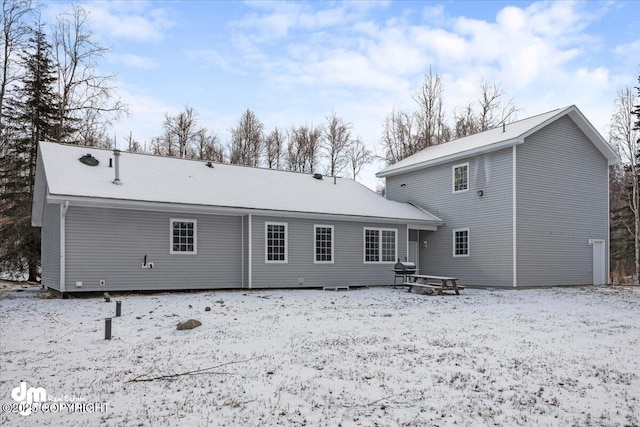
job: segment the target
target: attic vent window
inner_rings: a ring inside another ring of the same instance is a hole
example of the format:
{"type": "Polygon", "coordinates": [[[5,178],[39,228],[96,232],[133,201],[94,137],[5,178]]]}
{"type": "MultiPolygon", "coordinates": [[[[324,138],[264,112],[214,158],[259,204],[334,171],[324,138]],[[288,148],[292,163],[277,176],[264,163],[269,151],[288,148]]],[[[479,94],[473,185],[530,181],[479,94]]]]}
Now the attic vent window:
{"type": "Polygon", "coordinates": [[[313,179],[314,178],[318,180],[322,180],[323,178],[322,174],[318,173],[314,173],[313,175],[313,179]]]}
{"type": "Polygon", "coordinates": [[[90,154],[85,154],[85,155],[79,158],[79,161],[84,164],[90,166],[97,166],[100,162],[94,157],[90,154]]]}

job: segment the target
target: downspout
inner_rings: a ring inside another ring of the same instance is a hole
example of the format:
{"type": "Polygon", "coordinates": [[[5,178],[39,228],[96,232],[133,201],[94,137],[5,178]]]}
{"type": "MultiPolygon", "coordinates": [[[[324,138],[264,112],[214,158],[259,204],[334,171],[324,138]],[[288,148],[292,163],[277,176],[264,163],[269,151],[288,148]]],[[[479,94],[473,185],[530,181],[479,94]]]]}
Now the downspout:
{"type": "Polygon", "coordinates": [[[513,252],[512,256],[513,268],[513,288],[517,287],[517,222],[516,224],[517,216],[516,214],[517,210],[517,202],[516,198],[517,196],[516,181],[517,177],[516,160],[516,146],[514,145],[512,150],[512,184],[513,188],[512,197],[512,224],[513,252]]]}
{"type": "Polygon", "coordinates": [[[253,215],[249,214],[248,219],[248,288],[252,290],[252,216],[253,215]]]}
{"type": "Polygon", "coordinates": [[[241,288],[245,289],[244,288],[244,274],[245,269],[244,248],[244,241],[245,237],[244,230],[244,217],[245,216],[241,217],[241,288]]]}
{"type": "Polygon", "coordinates": [[[66,279],[66,236],[66,215],[69,205],[69,201],[67,201],[63,204],[60,204],[60,260],[60,279],[59,288],[61,293],[64,293],[66,289],[65,285],[66,279]]]}

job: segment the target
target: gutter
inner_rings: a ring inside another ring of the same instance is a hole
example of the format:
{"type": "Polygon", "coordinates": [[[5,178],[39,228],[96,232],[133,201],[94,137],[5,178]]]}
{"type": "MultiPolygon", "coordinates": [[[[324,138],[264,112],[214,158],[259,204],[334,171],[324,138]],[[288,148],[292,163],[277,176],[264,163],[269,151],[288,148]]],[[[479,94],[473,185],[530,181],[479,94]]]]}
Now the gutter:
{"type": "Polygon", "coordinates": [[[64,204],[60,204],[60,225],[59,229],[60,237],[60,262],[59,271],[60,275],[59,282],[59,289],[61,293],[64,293],[66,289],[66,221],[66,215],[69,205],[68,199],[64,204]]]}

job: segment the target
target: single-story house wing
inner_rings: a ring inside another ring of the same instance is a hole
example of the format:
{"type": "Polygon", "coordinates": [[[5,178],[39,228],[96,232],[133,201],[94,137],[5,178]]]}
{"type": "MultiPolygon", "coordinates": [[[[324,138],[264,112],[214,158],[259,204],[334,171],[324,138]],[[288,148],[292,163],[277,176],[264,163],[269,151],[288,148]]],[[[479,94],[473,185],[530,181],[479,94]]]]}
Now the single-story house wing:
{"type": "Polygon", "coordinates": [[[435,230],[443,223],[438,217],[411,203],[388,200],[353,180],[319,175],[265,169],[42,142],[39,146],[31,224],[42,227],[42,283],[59,292],[236,288],[306,287],[389,284],[392,279],[390,270],[395,262],[408,256],[409,230],[435,230]]]}

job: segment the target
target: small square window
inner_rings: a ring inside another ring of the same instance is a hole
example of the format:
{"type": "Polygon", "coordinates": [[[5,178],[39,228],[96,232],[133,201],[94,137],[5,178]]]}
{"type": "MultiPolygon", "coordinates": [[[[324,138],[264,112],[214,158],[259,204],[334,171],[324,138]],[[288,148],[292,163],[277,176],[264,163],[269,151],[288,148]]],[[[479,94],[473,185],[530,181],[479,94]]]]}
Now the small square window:
{"type": "Polygon", "coordinates": [[[197,220],[174,219],[170,219],[170,254],[197,254],[197,220]]]}

